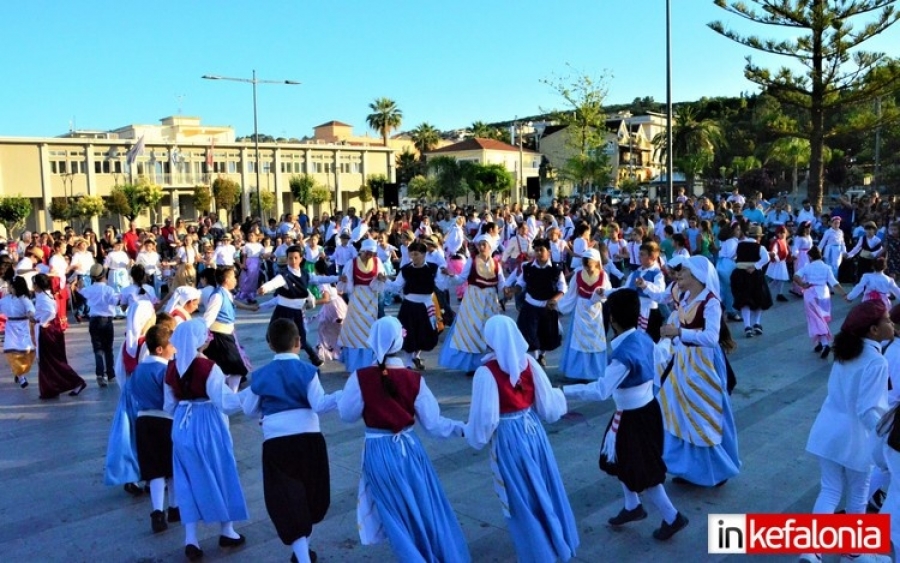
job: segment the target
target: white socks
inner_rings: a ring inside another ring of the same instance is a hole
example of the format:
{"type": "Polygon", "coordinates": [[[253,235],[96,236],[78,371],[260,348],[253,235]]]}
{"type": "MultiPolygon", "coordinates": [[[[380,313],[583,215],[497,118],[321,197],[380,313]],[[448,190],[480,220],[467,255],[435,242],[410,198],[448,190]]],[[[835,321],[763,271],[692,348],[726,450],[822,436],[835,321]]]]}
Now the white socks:
{"type": "Polygon", "coordinates": [[[659,484],[644,491],[645,495],[649,500],[661,513],[665,522],[669,524],[673,524],[678,512],[667,495],[663,485],[659,484]]]}
{"type": "Polygon", "coordinates": [[[627,488],[624,483],[621,483],[624,495],[624,505],[626,510],[633,510],[638,507],[641,503],[639,495],[635,492],[627,488]]]}
{"type": "Polygon", "coordinates": [[[199,541],[197,537],[197,523],[195,522],[193,523],[184,523],[185,533],[185,545],[194,545],[199,547],[199,541]]]}
{"type": "Polygon", "coordinates": [[[220,535],[228,537],[232,539],[237,539],[241,536],[233,529],[233,522],[230,521],[221,523],[220,535]]]}
{"type": "Polygon", "coordinates": [[[156,478],[149,481],[151,504],[154,511],[158,510],[162,511],[164,507],[165,492],[166,482],[165,478],[156,478]]]}
{"type": "Polygon", "coordinates": [[[293,552],[299,563],[310,563],[309,552],[309,544],[308,537],[301,537],[293,542],[291,545],[293,552]]]}

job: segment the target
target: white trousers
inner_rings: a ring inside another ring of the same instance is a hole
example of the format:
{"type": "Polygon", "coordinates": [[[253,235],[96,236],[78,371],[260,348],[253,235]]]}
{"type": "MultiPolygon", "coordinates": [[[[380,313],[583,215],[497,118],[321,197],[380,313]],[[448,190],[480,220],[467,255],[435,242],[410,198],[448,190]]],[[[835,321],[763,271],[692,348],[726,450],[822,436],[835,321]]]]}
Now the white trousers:
{"type": "Polygon", "coordinates": [[[845,509],[847,514],[865,514],[868,498],[868,492],[871,470],[863,472],[852,470],[836,462],[819,457],[822,481],[820,491],[813,509],[813,513],[820,514],[832,514],[837,508],[845,490],[847,491],[845,509]]]}

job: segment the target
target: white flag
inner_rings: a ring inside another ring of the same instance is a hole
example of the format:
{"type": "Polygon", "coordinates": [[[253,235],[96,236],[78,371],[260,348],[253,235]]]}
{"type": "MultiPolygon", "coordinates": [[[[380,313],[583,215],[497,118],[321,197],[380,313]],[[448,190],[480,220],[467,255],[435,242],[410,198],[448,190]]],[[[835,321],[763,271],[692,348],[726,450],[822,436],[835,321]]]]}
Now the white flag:
{"type": "Polygon", "coordinates": [[[145,146],[145,137],[146,136],[142,135],[138,142],[130,148],[127,154],[126,161],[129,166],[130,166],[136,161],[137,157],[143,155],[145,146]]]}

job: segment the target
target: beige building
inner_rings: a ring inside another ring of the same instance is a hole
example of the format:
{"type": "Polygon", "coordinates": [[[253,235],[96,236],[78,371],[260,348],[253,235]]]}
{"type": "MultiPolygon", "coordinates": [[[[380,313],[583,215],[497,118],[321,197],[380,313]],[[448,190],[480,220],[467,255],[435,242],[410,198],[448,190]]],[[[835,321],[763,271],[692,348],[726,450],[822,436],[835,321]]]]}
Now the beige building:
{"type": "MultiPolygon", "coordinates": [[[[144,177],[161,186],[165,194],[154,213],[138,218],[139,225],[162,221],[163,217],[181,217],[192,221],[197,215],[192,196],[195,185],[209,185],[219,177],[232,179],[242,186],[241,211],[245,216],[257,189],[256,172],[257,157],[253,142],[236,142],[233,128],[202,125],[197,117],[174,116],[162,119],[160,125],[131,125],[110,131],[73,131],[61,137],[41,138],[20,138],[0,137],[0,197],[20,195],[31,199],[35,211],[27,222],[27,229],[43,231],[62,227],[61,223],[53,223],[48,210],[54,198],[75,198],[85,195],[108,196],[112,187],[144,177]],[[144,152],[129,166],[126,155],[142,136],[144,141],[144,152]],[[212,164],[208,166],[208,154],[212,152],[212,164]]],[[[378,145],[342,143],[336,140],[292,143],[259,143],[260,187],[275,194],[275,207],[266,212],[267,217],[277,217],[286,212],[296,211],[302,202],[295,202],[288,187],[291,176],[307,173],[332,192],[332,201],[309,211],[315,213],[352,206],[362,207],[357,195],[367,176],[382,173],[394,179],[394,149],[378,145]]],[[[101,217],[91,220],[95,230],[100,222],[119,222],[119,217],[101,217]]]]}
{"type": "Polygon", "coordinates": [[[516,185],[520,187],[519,196],[514,192],[511,196],[514,201],[519,200],[525,196],[524,186],[529,178],[538,178],[542,157],[541,153],[528,149],[521,149],[517,146],[493,139],[479,138],[470,138],[426,153],[426,159],[441,156],[446,156],[454,158],[459,161],[469,161],[484,164],[501,164],[511,173],[516,180],[516,185]]]}

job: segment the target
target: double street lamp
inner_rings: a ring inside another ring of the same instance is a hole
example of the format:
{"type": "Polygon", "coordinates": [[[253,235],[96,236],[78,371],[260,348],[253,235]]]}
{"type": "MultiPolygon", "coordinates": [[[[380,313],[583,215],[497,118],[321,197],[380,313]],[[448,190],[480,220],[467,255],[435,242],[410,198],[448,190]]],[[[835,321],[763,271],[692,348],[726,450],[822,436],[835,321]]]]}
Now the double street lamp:
{"type": "Polygon", "coordinates": [[[257,84],[301,85],[301,82],[290,80],[265,80],[257,79],[255,69],[252,72],[252,78],[243,78],[229,77],[217,75],[204,75],[200,78],[210,80],[222,80],[247,83],[252,84],[253,102],[254,138],[255,152],[255,166],[257,194],[257,202],[258,210],[261,219],[263,210],[261,204],[260,158],[257,105],[257,84]]]}

